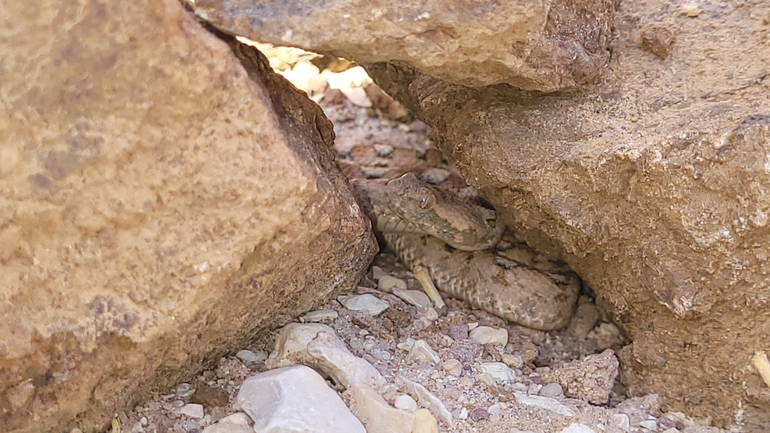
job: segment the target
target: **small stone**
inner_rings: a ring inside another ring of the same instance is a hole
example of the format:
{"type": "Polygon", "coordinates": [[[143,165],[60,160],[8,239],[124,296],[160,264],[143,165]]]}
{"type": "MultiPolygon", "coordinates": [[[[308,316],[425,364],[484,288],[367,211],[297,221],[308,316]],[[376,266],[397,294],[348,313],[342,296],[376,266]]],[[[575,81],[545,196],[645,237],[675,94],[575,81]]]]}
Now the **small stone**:
{"type": "Polygon", "coordinates": [[[411,433],[438,433],[438,423],[435,417],[426,409],[420,409],[415,412],[415,417],[413,427],[411,433]]]}
{"type": "Polygon", "coordinates": [[[618,427],[619,428],[627,433],[630,429],[630,421],[628,415],[624,414],[614,414],[613,419],[618,427]]]}
{"type": "Polygon", "coordinates": [[[259,353],[254,352],[250,350],[244,350],[246,349],[238,351],[235,356],[242,361],[246,363],[256,363],[264,361],[268,357],[265,353],[260,351],[259,353]]]}
{"type": "Polygon", "coordinates": [[[437,417],[448,426],[452,426],[453,423],[451,414],[441,400],[422,385],[400,376],[400,380],[414,397],[415,396],[420,405],[429,410],[437,417]]]}
{"type": "Polygon", "coordinates": [[[401,394],[396,397],[394,401],[394,405],[396,408],[410,412],[415,412],[418,408],[417,402],[410,396],[405,394],[401,394]]]}
{"type": "Polygon", "coordinates": [[[334,335],[330,335],[324,332],[319,332],[315,339],[307,344],[307,350],[321,370],[332,378],[336,383],[348,388],[355,383],[363,384],[376,389],[384,385],[386,381],[376,368],[362,358],[357,357],[347,349],[347,346],[334,335]]]}
{"type": "Polygon", "coordinates": [[[489,414],[486,409],[479,407],[477,407],[470,411],[469,417],[472,421],[477,422],[488,419],[489,418],[489,414]]]}
{"type": "Polygon", "coordinates": [[[148,422],[148,420],[147,418],[143,416],[140,420],[140,424],[143,426],[147,426],[148,422]]]}
{"type": "Polygon", "coordinates": [[[575,415],[574,411],[558,401],[550,397],[532,396],[520,393],[514,393],[516,400],[521,404],[539,407],[548,410],[557,414],[570,417],[575,415]]]}
{"type": "Polygon", "coordinates": [[[501,382],[505,384],[512,382],[514,378],[514,374],[512,370],[505,364],[501,362],[488,362],[480,364],[479,368],[482,373],[490,376],[497,382],[501,382]]]}
{"type": "Polygon", "coordinates": [[[459,377],[462,373],[463,366],[461,362],[453,358],[450,358],[443,362],[442,367],[445,372],[450,375],[455,377],[459,377]]]}
{"type": "Polygon", "coordinates": [[[275,348],[265,362],[266,366],[271,369],[283,366],[305,363],[312,361],[312,357],[307,352],[307,344],[314,339],[319,332],[324,332],[330,335],[336,335],[334,329],[325,324],[311,323],[307,324],[291,323],[281,328],[276,337],[275,344],[275,348]]]}
{"type": "Polygon", "coordinates": [[[483,326],[479,326],[469,332],[469,337],[483,345],[490,344],[496,344],[504,346],[508,343],[508,333],[506,329],[483,326]]]}
{"type": "Polygon", "coordinates": [[[521,368],[524,364],[524,359],[520,355],[514,354],[509,354],[505,353],[507,354],[503,354],[501,358],[502,362],[512,368],[521,368]]]}
{"type": "Polygon", "coordinates": [[[674,428],[670,428],[665,430],[661,433],[680,433],[680,431],[678,429],[674,428]]]}
{"type": "Polygon", "coordinates": [[[227,416],[219,420],[219,423],[228,423],[236,425],[251,426],[252,422],[251,418],[246,414],[242,412],[238,412],[227,416]]]}
{"type": "Polygon", "coordinates": [[[373,105],[371,101],[368,97],[364,89],[357,87],[346,89],[341,89],[350,102],[357,106],[364,108],[369,108],[373,105]]]}
{"type": "Polygon", "coordinates": [[[393,145],[377,143],[373,145],[373,148],[376,154],[381,157],[386,157],[392,154],[395,149],[394,149],[393,145]]]}
{"type": "Polygon", "coordinates": [[[424,182],[436,185],[438,185],[446,180],[451,174],[451,172],[447,170],[439,168],[430,168],[425,170],[421,173],[421,177],[424,182]]]}
{"type": "Polygon", "coordinates": [[[539,392],[539,396],[550,397],[559,397],[563,395],[563,390],[561,385],[557,383],[549,383],[541,388],[539,392]]]}
{"type": "Polygon", "coordinates": [[[406,302],[419,308],[422,310],[426,310],[432,306],[432,302],[425,292],[417,290],[407,290],[396,288],[394,288],[392,292],[395,295],[406,302]]]}
{"type": "Polygon", "coordinates": [[[362,295],[344,295],[337,298],[339,302],[351,311],[359,311],[371,316],[375,316],[386,310],[389,306],[388,302],[383,301],[371,294],[364,294],[362,295]]]}
{"type": "Polygon", "coordinates": [[[463,407],[460,410],[458,415],[456,416],[460,419],[464,420],[468,418],[469,414],[467,408],[463,407]]]}
{"type": "Polygon", "coordinates": [[[469,328],[467,324],[454,324],[449,326],[449,335],[452,339],[457,340],[461,340],[469,338],[469,328]]]}
{"type": "Polygon", "coordinates": [[[339,314],[335,311],[330,309],[320,309],[322,310],[317,310],[306,313],[300,317],[300,321],[305,322],[310,322],[315,323],[320,322],[331,321],[337,318],[339,314]]]}
{"type": "Polygon", "coordinates": [[[385,274],[380,277],[378,281],[378,289],[385,292],[391,292],[395,289],[406,290],[407,288],[407,283],[402,279],[385,274]]]}
{"type": "Polygon", "coordinates": [[[696,3],[690,3],[683,4],[680,8],[680,13],[685,16],[693,18],[698,16],[702,11],[696,3]]]}
{"type": "Polygon", "coordinates": [[[192,386],[188,383],[181,383],[176,386],[175,393],[177,397],[182,398],[187,398],[191,396],[193,394],[194,390],[192,386]]]}
{"type": "Polygon", "coordinates": [[[320,375],[306,365],[278,368],[252,376],[243,383],[237,397],[237,401],[243,409],[254,421],[253,431],[270,431],[296,433],[311,431],[315,433],[335,433],[343,431],[353,433],[366,433],[364,426],[350,411],[336,392],[331,389],[320,375]]]}
{"type": "Polygon", "coordinates": [[[372,279],[376,280],[377,282],[383,276],[387,275],[383,269],[378,266],[373,266],[371,267],[372,275],[372,279]]]}
{"type": "Polygon", "coordinates": [[[220,419],[220,422],[207,427],[203,431],[203,433],[254,433],[254,429],[247,425],[241,425],[230,423],[222,423],[220,419]]]}
{"type": "Polygon", "coordinates": [[[204,414],[204,410],[201,404],[190,403],[192,404],[187,404],[180,408],[179,411],[182,414],[190,418],[197,419],[203,418],[204,414]]]}
{"type": "Polygon", "coordinates": [[[416,341],[415,342],[406,358],[407,361],[412,363],[421,361],[433,364],[440,362],[439,355],[430,346],[426,341],[421,339],[416,341]]]}
{"type": "Polygon", "coordinates": [[[595,433],[595,431],[589,427],[582,424],[576,423],[574,423],[569,426],[561,431],[560,433],[595,433]]]}
{"type": "Polygon", "coordinates": [[[358,383],[354,383],[348,389],[351,400],[351,407],[355,416],[364,424],[367,433],[411,433],[415,420],[415,414],[395,408],[391,406],[376,392],[368,386],[358,383]]]}
{"type": "Polygon", "coordinates": [[[657,424],[656,420],[652,419],[648,420],[645,420],[639,423],[639,426],[648,429],[648,430],[653,431],[657,430],[657,424]]]}

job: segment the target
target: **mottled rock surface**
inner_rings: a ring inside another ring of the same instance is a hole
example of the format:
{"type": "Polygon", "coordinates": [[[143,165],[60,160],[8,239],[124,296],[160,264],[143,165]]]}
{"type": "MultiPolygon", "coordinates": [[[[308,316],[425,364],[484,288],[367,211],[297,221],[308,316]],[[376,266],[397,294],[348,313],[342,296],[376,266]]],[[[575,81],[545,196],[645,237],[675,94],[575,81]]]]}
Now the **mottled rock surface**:
{"type": "Polygon", "coordinates": [[[367,68],[377,83],[431,125],[434,139],[467,179],[495,206],[507,223],[532,245],[566,261],[597,293],[599,301],[614,308],[615,318],[635,343],[619,353],[622,366],[621,376],[631,395],[659,392],[665,410],[685,410],[697,416],[713,416],[722,427],[730,423],[739,409],[746,431],[762,431],[770,422],[770,392],[748,362],[755,351],[766,348],[770,318],[767,313],[770,195],[769,158],[770,148],[770,91],[769,87],[770,49],[765,38],[770,7],[767,2],[698,2],[699,14],[683,13],[679,5],[660,0],[622,3],[617,17],[611,71],[597,88],[584,94],[543,96],[498,85],[476,90],[448,84],[407,67],[380,63],[367,68]],[[665,61],[642,44],[641,33],[652,26],[665,26],[677,34],[665,61]]]}
{"type": "Polygon", "coordinates": [[[499,2],[492,0],[470,1],[460,0],[402,1],[338,0],[316,3],[294,0],[275,2],[228,0],[197,0],[195,4],[196,13],[220,29],[258,41],[299,47],[308,50],[369,62],[395,61],[407,63],[431,75],[463,85],[475,86],[505,83],[528,90],[551,91],[581,87],[597,80],[609,58],[608,44],[614,9],[614,0],[559,0],[544,2],[521,0],[499,2]]]}
{"type": "Polygon", "coordinates": [[[34,3],[2,2],[0,21],[0,264],[0,432],[67,431],[76,425],[87,432],[102,428],[118,411],[147,396],[151,386],[162,387],[175,382],[250,339],[260,329],[281,323],[355,283],[376,249],[366,225],[328,151],[334,136],[330,121],[302,94],[268,71],[267,62],[253,50],[230,41],[232,47],[210,34],[175,0],[144,3],[46,0],[34,3]]]}

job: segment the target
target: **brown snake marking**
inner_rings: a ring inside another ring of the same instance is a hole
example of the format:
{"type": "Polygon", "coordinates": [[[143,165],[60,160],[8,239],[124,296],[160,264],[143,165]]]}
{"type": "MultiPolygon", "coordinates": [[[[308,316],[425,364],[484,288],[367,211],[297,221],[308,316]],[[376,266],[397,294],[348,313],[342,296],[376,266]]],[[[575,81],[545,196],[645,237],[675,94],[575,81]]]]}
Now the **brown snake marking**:
{"type": "Polygon", "coordinates": [[[452,296],[468,301],[471,305],[508,320],[534,329],[551,330],[566,326],[571,316],[578,296],[579,280],[573,273],[557,274],[539,271],[507,257],[511,256],[492,249],[502,238],[505,226],[496,219],[495,211],[457,200],[449,194],[418,179],[414,173],[407,173],[399,178],[388,181],[378,180],[358,180],[353,182],[364,208],[387,244],[411,270],[417,265],[425,267],[438,288],[452,296]]]}

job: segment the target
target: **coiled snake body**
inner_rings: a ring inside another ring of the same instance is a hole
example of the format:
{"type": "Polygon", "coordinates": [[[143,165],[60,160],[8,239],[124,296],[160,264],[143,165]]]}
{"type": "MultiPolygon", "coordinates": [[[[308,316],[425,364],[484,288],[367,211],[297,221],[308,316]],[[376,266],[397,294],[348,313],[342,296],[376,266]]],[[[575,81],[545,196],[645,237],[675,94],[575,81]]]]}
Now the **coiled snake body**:
{"type": "Polygon", "coordinates": [[[568,323],[575,305],[579,288],[579,279],[572,273],[555,273],[538,270],[517,261],[503,250],[494,248],[500,240],[505,229],[493,210],[461,201],[445,191],[422,181],[413,173],[408,173],[394,180],[358,180],[353,183],[375,227],[387,244],[411,270],[419,265],[427,269],[436,286],[450,295],[467,301],[475,307],[524,326],[542,330],[551,330],[563,327],[568,323]]]}

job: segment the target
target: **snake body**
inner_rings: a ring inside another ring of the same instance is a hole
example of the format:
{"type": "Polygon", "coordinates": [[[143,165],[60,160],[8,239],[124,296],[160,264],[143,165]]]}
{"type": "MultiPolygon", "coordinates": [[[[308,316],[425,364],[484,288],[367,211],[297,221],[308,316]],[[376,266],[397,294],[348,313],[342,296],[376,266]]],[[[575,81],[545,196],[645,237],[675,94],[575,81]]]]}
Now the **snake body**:
{"type": "Polygon", "coordinates": [[[544,272],[515,261],[493,247],[501,240],[505,227],[497,219],[494,210],[460,201],[444,191],[422,181],[413,173],[407,173],[399,178],[388,181],[380,180],[364,180],[353,183],[377,230],[389,248],[411,269],[418,265],[426,268],[438,289],[454,297],[468,301],[472,306],[524,326],[541,330],[553,330],[565,326],[570,319],[578,295],[579,281],[573,273],[560,274],[544,272]]]}

